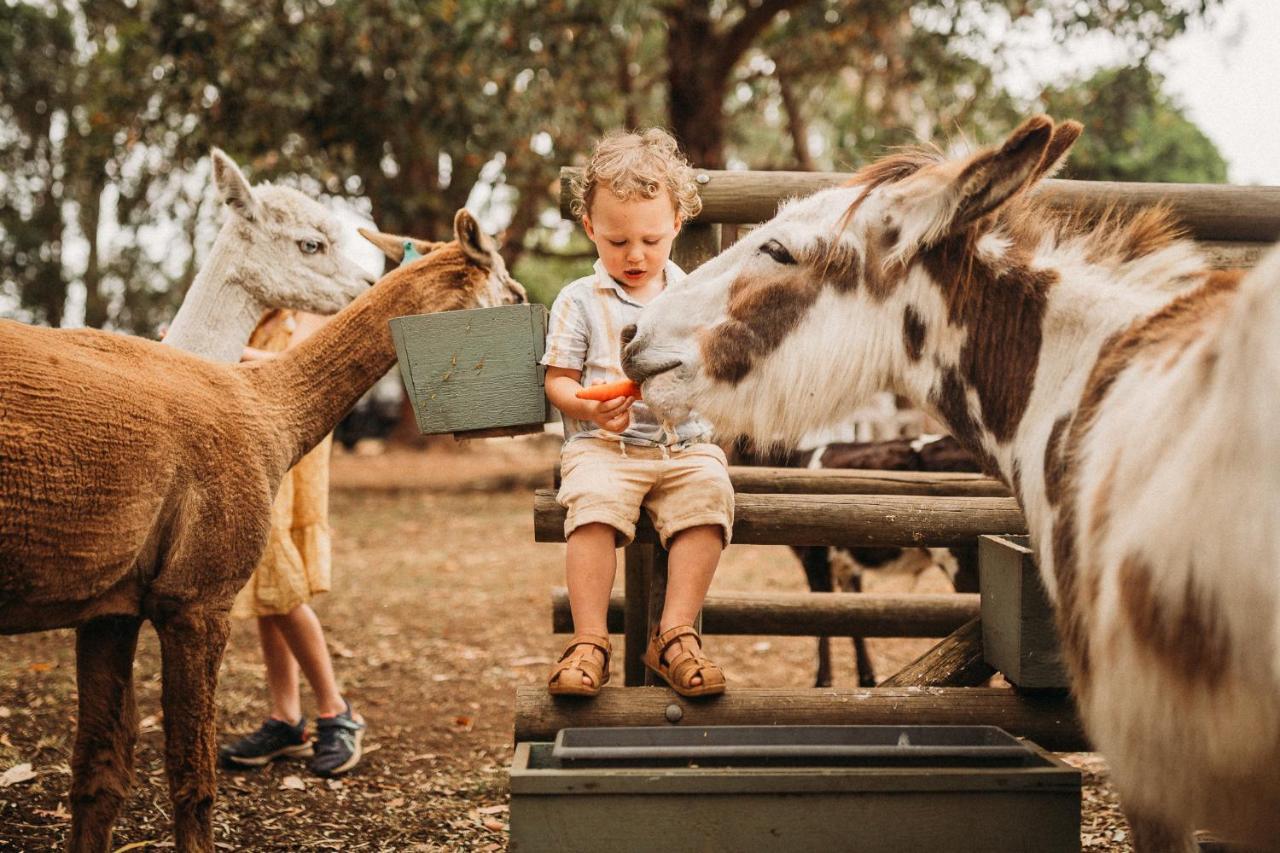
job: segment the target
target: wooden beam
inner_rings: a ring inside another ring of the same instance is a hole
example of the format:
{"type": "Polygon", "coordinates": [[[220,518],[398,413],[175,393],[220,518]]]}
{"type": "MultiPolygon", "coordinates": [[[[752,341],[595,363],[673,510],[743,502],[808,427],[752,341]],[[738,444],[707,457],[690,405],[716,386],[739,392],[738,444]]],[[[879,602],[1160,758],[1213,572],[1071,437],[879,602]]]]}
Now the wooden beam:
{"type": "Polygon", "coordinates": [[[1011,493],[1005,485],[998,480],[979,474],[949,472],[885,471],[866,469],[807,469],[749,466],[730,466],[729,471],[732,484],[737,492],[764,494],[864,494],[969,497],[1009,497],[1011,493]]]}
{"type": "MultiPolygon", "coordinates": [[[[730,592],[708,594],[702,612],[704,634],[724,635],[874,637],[943,637],[979,615],[980,597],[976,593],[896,595],[863,593],[754,593],[730,592]]],[[[552,592],[552,624],[554,633],[569,633],[573,629],[567,594],[565,587],[553,587],[552,592]]],[[[608,629],[612,635],[626,632],[625,608],[628,598],[618,591],[609,598],[608,629]]]]}
{"type": "MultiPolygon", "coordinates": [[[[1164,202],[1199,240],[1269,242],[1280,239],[1280,187],[1057,180],[1045,181],[1033,191],[1046,197],[1053,206],[1098,211],[1115,204],[1138,207],[1164,202]]],[[[853,173],[729,171],[698,170],[703,208],[696,222],[733,223],[756,223],[771,219],[783,199],[808,195],[819,190],[848,182],[853,173]]],[[[568,193],[561,191],[562,214],[567,217],[568,193]]],[[[569,166],[562,169],[562,188],[573,171],[569,166]]]]}
{"type": "Polygon", "coordinates": [[[551,741],[561,728],[580,727],[668,725],[674,717],[680,724],[695,725],[996,725],[1016,736],[1029,738],[1046,749],[1057,751],[1086,751],[1091,748],[1082,732],[1071,698],[1064,694],[1026,695],[1007,688],[865,688],[861,689],[795,688],[737,688],[729,671],[729,689],[724,695],[705,700],[685,700],[666,688],[606,688],[590,700],[549,696],[544,685],[517,688],[514,735],[516,741],[551,741]]]}
{"type": "MultiPolygon", "coordinates": [[[[1026,524],[1013,498],[936,497],[925,500],[909,496],[852,495],[768,495],[739,493],[736,497],[733,542],[751,544],[938,547],[974,544],[978,535],[999,533],[1026,534],[1026,524]]],[[[535,542],[564,542],[565,509],[556,503],[554,490],[535,491],[535,542]]],[[[642,514],[637,533],[638,541],[655,542],[658,538],[646,514],[642,514]]]]}
{"type": "Polygon", "coordinates": [[[980,619],[974,618],[953,632],[924,654],[882,683],[879,687],[976,687],[990,679],[997,671],[983,659],[982,633],[980,619]]]}
{"type": "MultiPolygon", "coordinates": [[[[981,474],[953,472],[894,471],[869,469],[818,469],[754,466],[728,466],[730,480],[736,492],[767,494],[863,494],[980,497],[1009,497],[1011,493],[1001,481],[981,474]]],[[[560,486],[560,468],[558,462],[553,469],[553,485],[560,486]]]]}

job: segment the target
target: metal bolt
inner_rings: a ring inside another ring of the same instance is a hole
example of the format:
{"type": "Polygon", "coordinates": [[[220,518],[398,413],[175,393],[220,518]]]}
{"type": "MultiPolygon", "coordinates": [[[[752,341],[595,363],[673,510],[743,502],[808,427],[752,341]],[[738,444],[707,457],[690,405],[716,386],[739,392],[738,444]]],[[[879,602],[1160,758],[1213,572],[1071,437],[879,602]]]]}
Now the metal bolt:
{"type": "Polygon", "coordinates": [[[705,185],[711,180],[710,176],[704,173],[702,173],[697,175],[695,180],[699,184],[705,185]]]}
{"type": "Polygon", "coordinates": [[[664,713],[666,720],[671,723],[677,723],[683,718],[683,710],[678,704],[672,703],[667,706],[664,713]]]}

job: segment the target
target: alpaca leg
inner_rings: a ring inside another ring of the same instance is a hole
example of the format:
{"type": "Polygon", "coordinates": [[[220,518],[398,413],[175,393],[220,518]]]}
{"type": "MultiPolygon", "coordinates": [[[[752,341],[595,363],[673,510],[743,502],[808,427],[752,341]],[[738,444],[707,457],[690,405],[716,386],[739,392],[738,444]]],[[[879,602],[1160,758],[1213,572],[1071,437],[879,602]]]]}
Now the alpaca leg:
{"type": "Polygon", "coordinates": [[[1172,826],[1162,820],[1154,819],[1126,808],[1124,810],[1133,838],[1133,848],[1136,853],[1197,853],[1199,847],[1195,840],[1193,831],[1186,827],[1172,826]]]}
{"type": "Polygon", "coordinates": [[[213,853],[212,812],[215,796],[215,693],[218,669],[230,633],[226,613],[180,611],[156,624],[162,655],[165,761],[174,813],[176,847],[181,850],[213,853]]]}
{"type": "Polygon", "coordinates": [[[133,765],[137,728],[132,669],[141,619],[117,616],[96,619],[79,626],[76,633],[78,721],[72,759],[72,779],[71,790],[72,823],[68,846],[70,851],[105,851],[111,849],[112,827],[133,780],[133,765]]]}
{"type": "MultiPolygon", "coordinates": [[[[824,547],[794,547],[793,550],[800,560],[805,573],[810,592],[833,592],[833,584],[828,549],[824,547]]],[[[832,670],[829,637],[818,637],[817,648],[818,665],[815,680],[815,687],[830,687],[832,683],[832,670]]]]}

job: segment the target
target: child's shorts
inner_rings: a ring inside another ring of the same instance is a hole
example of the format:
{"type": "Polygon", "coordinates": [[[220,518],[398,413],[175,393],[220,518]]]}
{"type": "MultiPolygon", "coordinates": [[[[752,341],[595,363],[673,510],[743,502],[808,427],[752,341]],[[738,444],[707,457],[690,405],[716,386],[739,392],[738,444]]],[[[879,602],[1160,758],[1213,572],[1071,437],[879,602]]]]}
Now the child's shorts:
{"type": "Polygon", "coordinates": [[[676,533],[700,525],[720,525],[726,547],[730,543],[734,510],[734,493],[728,474],[725,453],[714,443],[699,443],[676,449],[635,445],[585,436],[568,443],[561,453],[561,486],[556,499],[568,511],[565,523],[565,537],[587,523],[606,523],[617,531],[618,547],[631,543],[642,505],[649,514],[665,548],[676,533]]]}

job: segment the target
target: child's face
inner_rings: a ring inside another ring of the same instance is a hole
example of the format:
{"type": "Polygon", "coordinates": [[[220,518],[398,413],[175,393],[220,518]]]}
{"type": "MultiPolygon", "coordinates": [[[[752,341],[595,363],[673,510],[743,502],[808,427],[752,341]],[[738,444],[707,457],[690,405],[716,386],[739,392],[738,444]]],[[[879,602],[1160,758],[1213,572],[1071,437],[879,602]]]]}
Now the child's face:
{"type": "Polygon", "coordinates": [[[671,252],[672,244],[680,224],[671,195],[664,191],[654,198],[622,201],[606,188],[601,188],[593,198],[590,212],[582,218],[584,229],[596,247],[608,274],[628,288],[641,288],[660,277],[671,252]]]}

